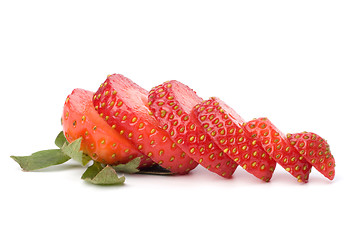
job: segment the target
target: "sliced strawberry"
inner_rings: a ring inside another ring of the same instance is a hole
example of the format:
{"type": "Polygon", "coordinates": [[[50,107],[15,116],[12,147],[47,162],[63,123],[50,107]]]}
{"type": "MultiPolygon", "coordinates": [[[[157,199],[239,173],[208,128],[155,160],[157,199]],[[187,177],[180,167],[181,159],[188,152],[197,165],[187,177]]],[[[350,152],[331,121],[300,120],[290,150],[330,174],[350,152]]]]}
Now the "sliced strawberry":
{"type": "Polygon", "coordinates": [[[81,89],[74,89],[70,95],[67,98],[64,105],[62,118],[63,130],[66,138],[70,143],[82,136],[81,146],[81,150],[96,161],[107,164],[114,165],[126,163],[137,157],[143,157],[139,167],[144,167],[153,165],[153,161],[149,158],[145,156],[134,147],[126,138],[122,136],[114,129],[107,124],[99,115],[95,109],[92,102],[93,92],[81,89]]]}
{"type": "Polygon", "coordinates": [[[171,139],[177,143],[184,151],[196,161],[209,170],[227,178],[231,177],[238,165],[223,152],[208,136],[199,122],[193,111],[194,106],[202,102],[201,98],[197,96],[195,92],[187,86],[177,81],[173,80],[164,83],[152,89],[149,95],[149,105],[150,109],[161,125],[170,135],[171,139]]]}
{"type": "Polygon", "coordinates": [[[194,112],[202,126],[206,129],[207,134],[219,147],[223,151],[232,159],[250,173],[259,178],[265,181],[269,181],[271,178],[276,166],[276,163],[257,142],[257,140],[252,139],[249,133],[243,129],[242,125],[244,121],[235,111],[222,101],[220,99],[212,97],[212,98],[197,105],[194,112]]]}
{"type": "Polygon", "coordinates": [[[187,173],[198,165],[194,160],[193,160],[172,141],[166,131],[159,127],[159,124],[149,111],[147,98],[148,92],[124,76],[119,74],[108,75],[108,78],[100,87],[93,97],[93,103],[100,116],[104,118],[110,126],[133,143],[139,151],[151,158],[155,162],[174,173],[183,174],[187,173]]]}
{"type": "Polygon", "coordinates": [[[307,132],[291,134],[287,135],[288,139],[292,145],[296,148],[299,153],[321,173],[326,177],[331,180],[333,180],[335,175],[335,161],[333,155],[331,154],[329,144],[322,138],[315,133],[307,132]]]}
{"type": "Polygon", "coordinates": [[[304,158],[293,146],[284,134],[277,129],[267,118],[259,118],[248,122],[244,124],[245,129],[251,134],[251,138],[258,141],[269,155],[287,171],[291,174],[298,179],[299,182],[307,182],[311,168],[311,164],[307,162],[304,158]]]}

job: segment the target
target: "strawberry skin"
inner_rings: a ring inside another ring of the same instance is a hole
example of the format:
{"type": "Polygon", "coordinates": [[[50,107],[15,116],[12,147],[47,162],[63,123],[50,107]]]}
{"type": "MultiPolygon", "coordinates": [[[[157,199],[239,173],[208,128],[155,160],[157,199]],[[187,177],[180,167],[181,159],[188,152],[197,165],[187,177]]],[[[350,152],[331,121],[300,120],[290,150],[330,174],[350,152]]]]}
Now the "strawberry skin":
{"type": "Polygon", "coordinates": [[[202,102],[201,98],[197,96],[195,92],[187,86],[177,81],[173,80],[164,83],[153,88],[149,94],[149,107],[152,112],[164,130],[168,132],[172,140],[178,144],[183,150],[197,162],[209,170],[217,174],[226,178],[230,178],[238,165],[223,152],[211,139],[201,125],[194,112],[194,106],[202,102]]]}
{"type": "Polygon", "coordinates": [[[333,180],[335,175],[335,161],[333,155],[331,154],[329,144],[322,138],[318,135],[314,133],[308,132],[301,132],[303,133],[289,134],[288,133],[287,137],[290,142],[301,155],[321,173],[326,177],[331,180],[333,180]]]}
{"type": "Polygon", "coordinates": [[[194,112],[202,126],[206,130],[207,134],[219,147],[225,153],[238,164],[250,173],[266,182],[270,180],[275,169],[276,163],[257,142],[257,140],[252,139],[249,133],[243,129],[242,125],[244,121],[234,110],[218,98],[213,97],[197,105],[194,112]]]}
{"type": "Polygon", "coordinates": [[[307,182],[311,171],[311,164],[307,162],[304,158],[293,146],[284,134],[277,129],[267,118],[259,118],[248,122],[244,124],[245,130],[251,134],[251,138],[258,141],[269,155],[288,172],[298,179],[299,182],[307,182]]]}
{"type": "Polygon", "coordinates": [[[62,117],[63,131],[66,138],[70,143],[81,137],[81,150],[88,155],[94,160],[105,164],[116,165],[121,163],[124,164],[137,157],[143,157],[139,167],[144,167],[154,165],[150,158],[146,157],[133,146],[127,139],[122,136],[114,129],[107,124],[99,115],[95,109],[92,102],[93,92],[81,89],[74,89],[70,95],[67,98],[64,105],[62,117]]]}
{"type": "Polygon", "coordinates": [[[159,124],[154,117],[150,113],[148,106],[148,92],[124,76],[119,74],[114,74],[108,76],[105,82],[99,88],[93,97],[93,103],[97,111],[106,121],[113,128],[119,133],[133,143],[139,151],[151,158],[155,162],[164,168],[174,173],[185,174],[196,167],[197,163],[193,160],[172,141],[166,131],[159,127],[159,124]]]}

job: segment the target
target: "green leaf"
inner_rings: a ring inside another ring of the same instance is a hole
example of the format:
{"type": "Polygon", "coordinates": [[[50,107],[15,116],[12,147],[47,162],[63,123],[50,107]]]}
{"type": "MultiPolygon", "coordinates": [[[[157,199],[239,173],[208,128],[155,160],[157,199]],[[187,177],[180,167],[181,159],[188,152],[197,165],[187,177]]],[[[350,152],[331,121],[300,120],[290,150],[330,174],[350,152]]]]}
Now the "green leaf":
{"type": "Polygon", "coordinates": [[[83,162],[83,153],[84,152],[80,151],[81,142],[82,138],[79,138],[72,142],[73,143],[67,144],[65,142],[64,146],[61,147],[62,152],[71,158],[81,163],[83,162]]]}
{"type": "Polygon", "coordinates": [[[104,167],[99,163],[94,161],[94,162],[91,166],[90,165],[87,169],[83,174],[81,178],[81,179],[85,179],[89,178],[91,179],[95,177],[104,167]]]}
{"type": "Polygon", "coordinates": [[[82,162],[81,162],[83,166],[87,165],[91,160],[93,160],[91,157],[84,153],[83,152],[82,158],[82,162]]]}
{"type": "Polygon", "coordinates": [[[119,172],[128,173],[136,173],[140,171],[136,168],[138,168],[142,158],[138,157],[125,164],[120,164],[115,166],[111,166],[115,169],[115,171],[119,172]]]}
{"type": "Polygon", "coordinates": [[[81,151],[80,150],[80,149],[82,138],[79,138],[69,144],[66,140],[61,148],[65,154],[72,158],[74,160],[80,163],[84,166],[89,163],[92,159],[91,157],[81,151]]]}
{"type": "Polygon", "coordinates": [[[93,184],[100,185],[106,185],[123,184],[125,180],[125,176],[118,177],[117,173],[116,172],[112,167],[108,165],[104,167],[99,163],[98,162],[94,162],[94,164],[87,168],[87,169],[84,173],[81,178],[93,184]]]}
{"type": "Polygon", "coordinates": [[[80,162],[83,166],[84,166],[89,163],[92,159],[91,157],[84,153],[80,149],[82,138],[78,138],[78,139],[71,143],[68,142],[65,137],[63,133],[64,132],[60,132],[57,137],[55,141],[55,143],[58,147],[62,149],[65,154],[69,156],[76,161],[80,162]]]}
{"type": "Polygon", "coordinates": [[[45,168],[50,166],[62,164],[70,159],[70,157],[65,154],[62,150],[58,149],[52,149],[48,150],[45,150],[36,152],[29,156],[9,156],[13,159],[20,165],[22,169],[26,171],[30,171],[45,168]]]}
{"type": "Polygon", "coordinates": [[[55,140],[56,147],[57,145],[60,149],[61,148],[63,147],[65,143],[69,144],[65,137],[64,133],[63,132],[62,130],[57,136],[55,140]]]}

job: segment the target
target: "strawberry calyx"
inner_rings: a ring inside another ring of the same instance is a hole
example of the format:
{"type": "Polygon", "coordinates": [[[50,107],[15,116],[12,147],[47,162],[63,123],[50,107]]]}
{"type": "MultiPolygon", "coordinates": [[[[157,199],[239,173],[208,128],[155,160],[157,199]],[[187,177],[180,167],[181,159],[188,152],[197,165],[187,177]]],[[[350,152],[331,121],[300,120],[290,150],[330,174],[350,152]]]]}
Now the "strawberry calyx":
{"type": "Polygon", "coordinates": [[[44,150],[36,152],[28,156],[9,156],[17,162],[24,171],[33,171],[58,165],[63,164],[72,159],[83,166],[87,166],[91,162],[92,162],[82,176],[82,179],[93,184],[102,185],[107,185],[120,184],[124,183],[125,179],[123,175],[119,177],[117,173],[127,173],[131,174],[136,173],[141,174],[164,175],[172,175],[169,172],[156,165],[148,168],[138,168],[141,166],[142,158],[138,157],[124,164],[113,165],[105,164],[95,161],[92,159],[80,149],[82,138],[79,138],[70,143],[66,139],[62,130],[57,136],[54,143],[59,147],[55,149],[44,150]]]}

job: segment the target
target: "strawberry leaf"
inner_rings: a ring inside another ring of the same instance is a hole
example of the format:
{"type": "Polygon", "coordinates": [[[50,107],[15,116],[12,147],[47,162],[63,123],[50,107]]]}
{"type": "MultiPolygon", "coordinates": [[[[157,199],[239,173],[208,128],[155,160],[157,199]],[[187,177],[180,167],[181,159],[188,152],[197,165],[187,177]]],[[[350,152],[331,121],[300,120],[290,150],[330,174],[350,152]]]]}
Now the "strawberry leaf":
{"type": "Polygon", "coordinates": [[[81,138],[76,139],[76,140],[69,144],[65,143],[64,144],[61,148],[64,154],[68,156],[74,160],[75,160],[81,163],[83,162],[83,153],[84,152],[80,151],[81,142],[82,138],[81,138]]]}
{"type": "Polygon", "coordinates": [[[125,180],[125,176],[118,177],[117,173],[116,172],[111,166],[107,165],[104,167],[99,163],[98,162],[94,162],[91,166],[87,168],[87,169],[84,173],[81,178],[84,180],[93,184],[100,185],[108,185],[123,184],[125,180]]]}
{"type": "Polygon", "coordinates": [[[55,140],[56,147],[57,145],[60,148],[62,148],[66,142],[66,144],[69,144],[62,130],[57,136],[55,140]]]}
{"type": "Polygon", "coordinates": [[[13,159],[18,163],[23,170],[27,171],[31,171],[40,169],[55,165],[58,165],[66,162],[71,158],[81,163],[85,166],[91,159],[90,157],[83,153],[80,149],[81,142],[81,138],[80,138],[69,144],[65,138],[61,136],[62,132],[60,132],[56,138],[55,143],[57,146],[61,146],[60,149],[55,149],[45,150],[39,151],[34,153],[29,156],[9,156],[13,159]]]}
{"type": "Polygon", "coordinates": [[[113,167],[115,171],[125,173],[130,173],[130,174],[139,172],[138,168],[142,158],[138,157],[125,164],[120,164],[115,166],[111,166],[113,167]]]}
{"type": "Polygon", "coordinates": [[[84,180],[89,178],[90,179],[94,178],[104,167],[102,166],[103,165],[97,162],[93,162],[93,164],[87,168],[85,172],[83,174],[81,178],[81,179],[85,179],[84,180]]]}
{"type": "Polygon", "coordinates": [[[22,169],[26,171],[30,171],[45,168],[50,166],[62,164],[70,159],[70,157],[65,154],[62,150],[58,149],[52,149],[48,150],[45,150],[36,152],[29,156],[9,156],[13,159],[19,164],[22,169]]]}
{"type": "Polygon", "coordinates": [[[81,162],[83,166],[85,166],[92,160],[93,160],[90,156],[84,153],[83,152],[82,158],[82,162],[81,162]]]}
{"type": "Polygon", "coordinates": [[[58,140],[58,144],[61,145],[61,148],[63,152],[74,160],[80,163],[84,166],[89,163],[92,159],[91,157],[81,151],[80,150],[81,142],[82,138],[79,138],[69,144],[67,140],[65,138],[65,141],[63,142],[60,136],[62,132],[60,132],[57,138],[58,140]]]}
{"type": "MultiPolygon", "coordinates": [[[[73,159],[79,162],[84,166],[92,160],[91,157],[84,153],[80,150],[82,138],[77,139],[71,143],[68,142],[62,132],[60,132],[55,139],[55,144],[60,148],[40,151],[36,152],[29,156],[9,156],[18,163],[23,170],[30,171],[45,168],[50,166],[62,164],[70,159],[73,159]]],[[[99,162],[94,162],[84,173],[81,178],[91,183],[99,185],[106,185],[123,184],[125,180],[125,176],[118,177],[117,173],[114,168],[108,165],[104,167],[99,162]]],[[[136,171],[141,159],[133,159],[136,160],[122,166],[118,166],[118,168],[125,172],[134,172],[136,171]]]]}

